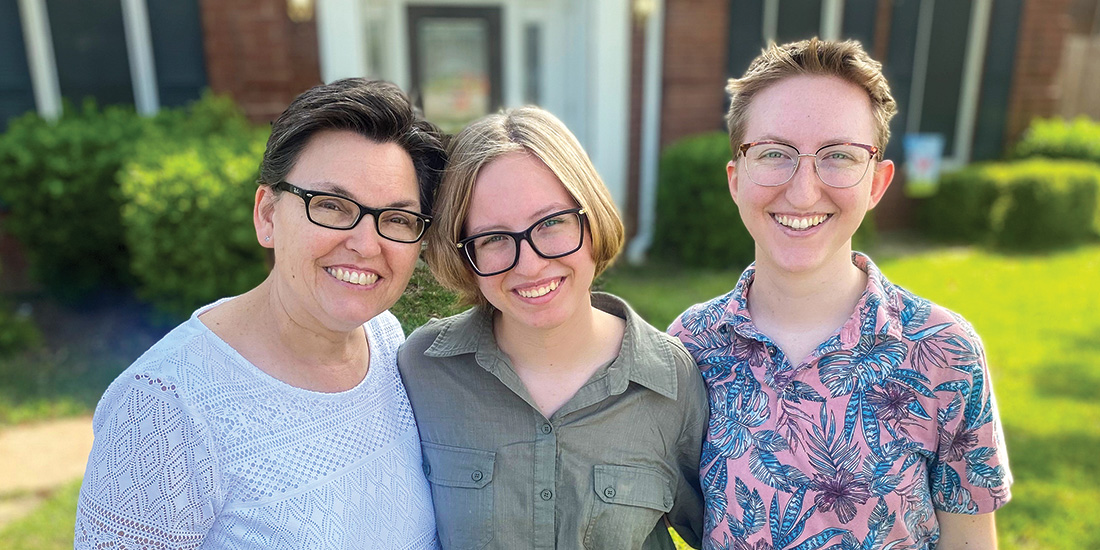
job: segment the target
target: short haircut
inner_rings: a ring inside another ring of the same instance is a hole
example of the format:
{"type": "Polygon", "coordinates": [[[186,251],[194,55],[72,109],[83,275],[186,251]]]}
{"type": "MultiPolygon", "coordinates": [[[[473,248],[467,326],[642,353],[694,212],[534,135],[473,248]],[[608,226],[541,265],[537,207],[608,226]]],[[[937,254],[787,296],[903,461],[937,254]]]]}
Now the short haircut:
{"type": "Polygon", "coordinates": [[[731,100],[726,118],[733,157],[737,157],[737,147],[743,142],[749,107],[754,97],[768,87],[788,77],[802,75],[836,76],[861,88],[869,95],[875,127],[874,144],[879,150],[879,159],[885,149],[890,136],[889,122],[898,110],[879,62],[869,56],[858,41],[824,41],[816,38],[779,45],[771,44],[751,62],[744,75],[738,79],[730,79],[726,88],[731,100]]]}
{"type": "Polygon", "coordinates": [[[271,186],[285,180],[313,135],[325,130],[341,130],[353,132],[379,144],[393,143],[403,148],[411,158],[417,176],[421,212],[430,213],[446,161],[445,136],[435,125],[425,120],[401,89],[388,81],[348,78],[310,88],[294,99],[283,113],[275,120],[260,167],[259,184],[271,186]]]}
{"type": "Polygon", "coordinates": [[[490,305],[477,287],[477,276],[456,247],[457,241],[464,237],[464,228],[469,209],[470,198],[480,169],[504,155],[518,152],[533,155],[550,169],[572,197],[586,212],[597,276],[611,264],[622,248],[624,237],[623,223],[612,199],[591,161],[576,138],[561,121],[548,112],[537,107],[523,107],[492,114],[472,123],[453,138],[448,150],[449,160],[440,189],[434,224],[428,235],[425,258],[435,277],[446,287],[457,292],[466,304],[485,306],[490,305]]]}

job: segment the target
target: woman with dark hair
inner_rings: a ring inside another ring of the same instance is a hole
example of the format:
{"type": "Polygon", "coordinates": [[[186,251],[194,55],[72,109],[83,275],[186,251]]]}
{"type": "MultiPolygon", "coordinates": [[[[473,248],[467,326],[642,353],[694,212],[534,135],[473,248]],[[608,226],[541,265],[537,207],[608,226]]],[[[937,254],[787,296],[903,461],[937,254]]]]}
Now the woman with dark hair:
{"type": "Polygon", "coordinates": [[[400,297],[413,271],[445,158],[441,133],[418,115],[400,89],[386,82],[348,79],[312,88],[295,99],[274,124],[262,162],[253,220],[259,244],[274,251],[274,267],[266,280],[252,290],[202,308],[158,342],[114,381],[98,405],[93,422],[96,436],[80,494],[75,531],[75,548],[435,548],[437,543],[429,489],[423,473],[417,429],[394,361],[404,337],[397,319],[386,310],[400,297]]]}

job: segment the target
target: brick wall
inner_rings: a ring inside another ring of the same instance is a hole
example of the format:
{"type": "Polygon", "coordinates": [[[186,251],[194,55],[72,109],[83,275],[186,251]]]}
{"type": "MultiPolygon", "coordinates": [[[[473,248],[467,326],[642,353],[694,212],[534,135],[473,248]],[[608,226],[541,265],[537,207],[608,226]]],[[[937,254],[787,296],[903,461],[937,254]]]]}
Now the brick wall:
{"type": "Polygon", "coordinates": [[[1005,140],[1006,144],[1015,142],[1027,127],[1031,119],[1037,117],[1048,117],[1055,114],[1059,103],[1058,71],[1060,67],[1065,37],[1073,27],[1071,12],[1072,0],[1024,0],[1016,49],[1016,68],[1013,78],[1005,140]]]}
{"type": "Polygon", "coordinates": [[[727,50],[729,25],[728,0],[666,0],[665,36],[663,60],[661,143],[662,147],[682,137],[697,133],[721,129],[725,92],[727,50]]]}
{"type": "Polygon", "coordinates": [[[315,20],[302,23],[292,23],[287,15],[285,0],[201,0],[200,5],[204,34],[204,45],[209,83],[214,92],[232,95],[254,122],[269,123],[282,112],[293,98],[308,88],[320,83],[319,53],[315,20]]]}

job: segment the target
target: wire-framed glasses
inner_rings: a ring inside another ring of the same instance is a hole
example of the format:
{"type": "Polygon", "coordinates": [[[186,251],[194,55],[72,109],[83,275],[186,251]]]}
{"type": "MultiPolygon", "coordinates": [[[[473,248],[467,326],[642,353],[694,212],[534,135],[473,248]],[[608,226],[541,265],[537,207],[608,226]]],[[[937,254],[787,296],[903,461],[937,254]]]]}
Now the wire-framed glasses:
{"type": "Polygon", "coordinates": [[[540,219],[525,230],[519,232],[493,231],[480,233],[463,239],[456,243],[456,247],[464,252],[466,258],[477,275],[487,277],[506,272],[515,267],[519,259],[521,241],[526,240],[536,254],[545,259],[561,258],[575,252],[582,247],[585,210],[581,208],[574,208],[553,213],[540,219]]]}
{"type": "Polygon", "coordinates": [[[337,230],[350,230],[357,226],[363,217],[368,214],[373,217],[378,234],[385,239],[402,243],[415,243],[421,239],[432,220],[431,216],[408,210],[397,208],[372,208],[364,206],[351,199],[339,195],[323,192],[303,189],[284,181],[273,185],[272,189],[289,191],[303,199],[308,220],[319,226],[337,230]]]}
{"type": "Polygon", "coordinates": [[[771,187],[783,185],[793,177],[803,157],[812,157],[817,174],[823,183],[833,188],[848,188],[857,185],[864,178],[872,159],[880,152],[876,146],[856,143],[839,143],[823,146],[813,154],[801,153],[793,146],[779,141],[759,141],[741,144],[738,149],[744,159],[746,173],[752,182],[762,186],[771,187]]]}

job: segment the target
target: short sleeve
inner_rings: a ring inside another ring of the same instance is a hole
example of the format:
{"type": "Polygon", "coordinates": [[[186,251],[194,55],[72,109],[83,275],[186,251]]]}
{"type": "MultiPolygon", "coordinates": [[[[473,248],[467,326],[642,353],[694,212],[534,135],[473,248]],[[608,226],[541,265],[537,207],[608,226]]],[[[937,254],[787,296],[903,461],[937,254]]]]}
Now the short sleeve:
{"type": "Polygon", "coordinates": [[[993,512],[1010,499],[1011,476],[1002,431],[984,351],[979,338],[964,321],[952,329],[956,332],[945,340],[943,351],[954,379],[940,382],[934,389],[939,399],[939,407],[937,412],[938,444],[929,472],[932,499],[936,508],[945,512],[961,514],[979,514],[993,512]]]}
{"type": "Polygon", "coordinates": [[[136,375],[133,379],[116,381],[100,402],[93,421],[95,436],[79,497],[75,529],[75,548],[137,547],[158,549],[197,548],[212,525],[221,504],[216,497],[216,472],[211,443],[201,425],[174,397],[171,390],[136,375]]]}

